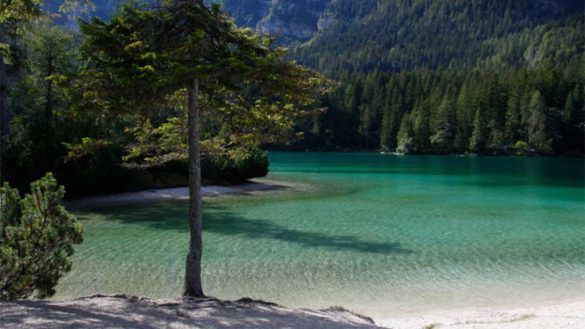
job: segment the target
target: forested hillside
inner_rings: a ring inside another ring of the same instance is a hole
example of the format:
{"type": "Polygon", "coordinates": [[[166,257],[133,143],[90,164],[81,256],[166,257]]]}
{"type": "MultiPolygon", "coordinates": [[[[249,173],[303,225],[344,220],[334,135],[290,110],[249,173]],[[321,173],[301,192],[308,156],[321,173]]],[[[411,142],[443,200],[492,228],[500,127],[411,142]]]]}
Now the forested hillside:
{"type": "Polygon", "coordinates": [[[457,0],[425,0],[421,1],[403,0],[373,0],[357,1],[339,0],[332,2],[326,14],[329,18],[328,28],[320,31],[310,42],[298,48],[296,55],[300,62],[321,70],[336,71],[343,69],[374,70],[404,70],[420,68],[458,67],[494,64],[523,64],[536,65],[546,57],[565,61],[579,41],[583,42],[583,14],[584,2],[579,0],[481,0],[477,1],[457,0]]]}
{"type": "MultiPolygon", "coordinates": [[[[366,0],[362,1],[332,0],[324,3],[311,38],[294,48],[293,55],[300,63],[329,74],[341,82],[340,88],[327,102],[328,111],[324,116],[314,117],[305,128],[307,139],[297,147],[316,149],[380,149],[390,151],[428,153],[462,152],[489,153],[583,153],[583,116],[585,67],[583,53],[585,42],[585,2],[578,0],[480,0],[476,1],[452,0],[366,0]]],[[[226,1],[226,7],[241,23],[261,29],[263,20],[282,21],[299,20],[297,12],[310,1],[303,0],[266,2],[267,1],[226,1]]]]}
{"type": "MultiPolygon", "coordinates": [[[[584,154],[585,60],[585,2],[578,0],[360,0],[220,0],[238,24],[279,36],[278,42],[292,48],[291,56],[300,63],[327,74],[341,83],[336,92],[324,101],[328,110],[312,117],[303,127],[306,138],[294,147],[300,149],[362,149],[420,153],[499,153],[584,154]]],[[[116,0],[97,0],[97,13],[104,16],[116,6],[116,0]]]]}

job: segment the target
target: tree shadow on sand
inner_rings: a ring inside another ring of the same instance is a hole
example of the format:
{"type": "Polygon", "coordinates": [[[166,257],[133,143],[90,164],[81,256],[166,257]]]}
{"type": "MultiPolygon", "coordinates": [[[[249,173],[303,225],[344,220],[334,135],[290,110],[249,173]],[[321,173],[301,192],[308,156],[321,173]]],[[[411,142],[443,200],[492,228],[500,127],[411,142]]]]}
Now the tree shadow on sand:
{"type": "Polygon", "coordinates": [[[213,299],[193,299],[177,300],[167,304],[162,304],[147,300],[123,296],[113,297],[87,297],[69,302],[27,301],[4,303],[0,309],[0,328],[90,328],[143,328],[148,329],[165,328],[304,328],[377,328],[371,320],[337,309],[331,309],[323,312],[293,312],[273,304],[247,300],[235,302],[226,302],[213,299]]]}

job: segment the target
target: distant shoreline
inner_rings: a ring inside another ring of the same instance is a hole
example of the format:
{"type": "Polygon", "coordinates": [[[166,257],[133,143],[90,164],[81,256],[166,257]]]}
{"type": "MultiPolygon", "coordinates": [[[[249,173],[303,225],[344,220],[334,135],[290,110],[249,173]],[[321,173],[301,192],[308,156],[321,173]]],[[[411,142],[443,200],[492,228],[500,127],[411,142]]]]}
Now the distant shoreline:
{"type": "MultiPolygon", "coordinates": [[[[96,206],[104,206],[128,203],[148,201],[175,200],[189,200],[189,191],[188,187],[178,187],[174,188],[152,189],[136,192],[121,193],[93,196],[70,200],[66,202],[67,206],[75,207],[96,206]]],[[[237,185],[227,186],[212,185],[202,186],[202,197],[215,197],[229,195],[254,194],[277,189],[289,188],[290,186],[283,182],[263,179],[261,180],[252,180],[247,183],[237,185]]]]}
{"type": "Polygon", "coordinates": [[[343,154],[358,153],[363,153],[387,155],[402,156],[439,156],[470,157],[486,158],[493,157],[529,158],[571,158],[569,159],[578,158],[585,159],[585,154],[574,153],[558,154],[542,154],[538,153],[520,154],[511,152],[509,153],[445,153],[438,152],[432,153],[433,152],[413,153],[404,153],[384,151],[377,149],[305,149],[307,150],[297,149],[285,150],[273,149],[268,152],[297,153],[339,153],[343,154]]]}

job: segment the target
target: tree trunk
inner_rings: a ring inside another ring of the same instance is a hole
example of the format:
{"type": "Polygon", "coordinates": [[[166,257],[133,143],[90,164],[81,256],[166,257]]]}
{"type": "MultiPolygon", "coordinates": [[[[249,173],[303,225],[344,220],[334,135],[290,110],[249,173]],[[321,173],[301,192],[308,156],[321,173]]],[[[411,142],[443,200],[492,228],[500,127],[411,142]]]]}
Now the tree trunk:
{"type": "MultiPolygon", "coordinates": [[[[2,171],[3,163],[3,156],[6,138],[9,133],[9,128],[8,121],[9,119],[7,93],[8,86],[6,65],[3,57],[0,53],[0,185],[5,181],[4,176],[2,171]]],[[[2,43],[2,37],[0,34],[0,43],[2,43]]]]}
{"type": "Polygon", "coordinates": [[[201,193],[201,175],[200,152],[199,119],[200,110],[199,97],[199,82],[195,78],[188,87],[187,107],[188,109],[188,133],[189,155],[188,159],[189,181],[189,190],[190,194],[189,205],[189,227],[190,233],[189,250],[186,261],[185,285],[184,294],[186,296],[199,298],[204,297],[201,281],[202,230],[201,193]]]}
{"type": "Polygon", "coordinates": [[[9,127],[8,122],[9,119],[7,94],[8,90],[8,83],[6,66],[3,55],[0,55],[0,135],[4,136],[8,135],[9,131],[9,127]]]}
{"type": "Polygon", "coordinates": [[[53,51],[51,42],[49,45],[47,63],[46,81],[45,100],[45,128],[48,139],[52,137],[53,124],[53,80],[50,78],[53,74],[53,51]]]}

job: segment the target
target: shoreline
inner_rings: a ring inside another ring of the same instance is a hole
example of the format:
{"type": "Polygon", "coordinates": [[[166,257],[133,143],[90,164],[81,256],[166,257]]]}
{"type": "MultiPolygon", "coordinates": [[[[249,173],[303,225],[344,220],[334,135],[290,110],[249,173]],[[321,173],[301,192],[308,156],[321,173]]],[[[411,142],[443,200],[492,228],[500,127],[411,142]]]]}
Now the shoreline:
{"type": "Polygon", "coordinates": [[[271,150],[272,153],[278,152],[285,153],[309,153],[348,154],[353,153],[374,154],[400,156],[422,156],[467,157],[489,158],[489,157],[532,158],[560,158],[575,159],[573,158],[585,159],[585,154],[568,153],[566,154],[544,154],[532,153],[528,154],[506,153],[442,153],[438,152],[434,153],[430,152],[416,153],[403,153],[387,151],[383,151],[379,149],[346,149],[348,150],[340,149],[329,149],[323,150],[315,149],[309,150],[271,150]]]}
{"type": "Polygon", "coordinates": [[[496,308],[450,310],[418,315],[397,316],[393,318],[375,321],[368,317],[340,307],[330,307],[326,309],[316,310],[301,308],[291,308],[268,302],[244,298],[234,301],[225,301],[213,298],[196,299],[186,298],[164,299],[151,299],[121,295],[107,296],[102,294],[65,301],[35,300],[25,300],[0,303],[0,328],[26,327],[31,328],[60,328],[73,327],[96,328],[157,328],[161,327],[180,328],[282,328],[373,328],[419,329],[440,328],[528,329],[533,328],[582,328],[585,324],[585,299],[543,306],[504,309],[496,308]]]}
{"type": "MultiPolygon", "coordinates": [[[[178,200],[189,200],[189,191],[188,187],[171,188],[151,189],[142,191],[111,194],[86,197],[66,201],[65,204],[72,207],[101,206],[105,206],[129,203],[151,201],[178,200]]],[[[291,188],[292,186],[284,182],[266,179],[254,179],[246,183],[237,185],[228,186],[212,185],[202,186],[201,191],[203,197],[217,197],[231,195],[238,195],[255,194],[275,190],[291,188]]]]}
{"type": "Polygon", "coordinates": [[[383,319],[377,319],[376,324],[386,327],[400,329],[437,328],[475,328],[498,329],[502,328],[511,329],[525,329],[558,328],[578,329],[585,327],[585,297],[575,300],[557,301],[546,304],[531,306],[522,306],[506,308],[502,306],[498,307],[467,308],[459,309],[439,310],[417,315],[412,314],[383,319]]]}

